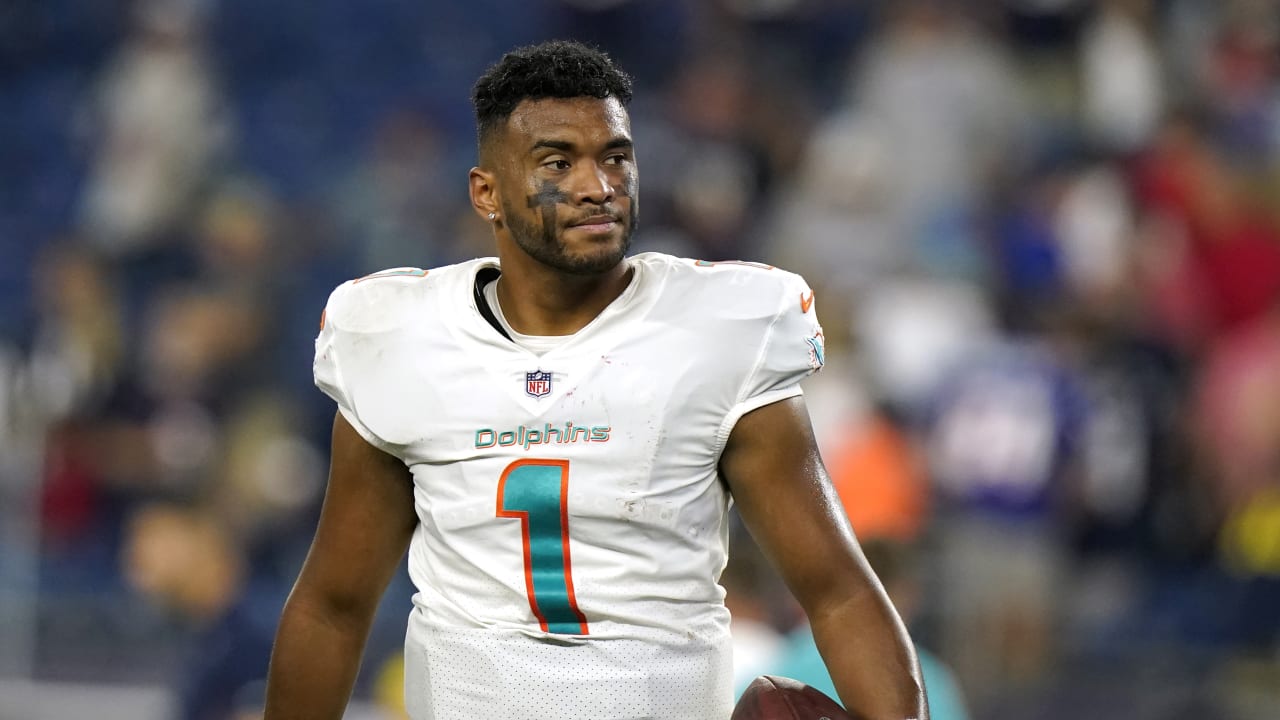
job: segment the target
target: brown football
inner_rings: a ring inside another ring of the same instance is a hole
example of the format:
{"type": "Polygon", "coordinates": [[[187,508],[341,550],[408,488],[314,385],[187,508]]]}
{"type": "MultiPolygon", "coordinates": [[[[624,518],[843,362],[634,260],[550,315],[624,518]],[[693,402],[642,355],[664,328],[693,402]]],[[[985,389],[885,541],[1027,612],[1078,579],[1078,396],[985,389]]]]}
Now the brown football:
{"type": "Polygon", "coordinates": [[[731,720],[853,720],[840,704],[820,690],[794,679],[779,676],[763,675],[754,679],[741,696],[731,716],[731,720]]]}

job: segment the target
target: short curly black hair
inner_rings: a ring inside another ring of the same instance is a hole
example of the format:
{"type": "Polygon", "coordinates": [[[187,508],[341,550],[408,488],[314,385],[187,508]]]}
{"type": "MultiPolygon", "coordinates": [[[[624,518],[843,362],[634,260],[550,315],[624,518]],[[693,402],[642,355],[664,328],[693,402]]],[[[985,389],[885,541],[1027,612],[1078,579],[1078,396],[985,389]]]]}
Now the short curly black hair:
{"type": "Polygon", "coordinates": [[[599,50],[575,41],[556,40],[515,49],[507,53],[478,79],[473,89],[472,99],[476,114],[478,143],[482,145],[491,132],[505,122],[520,102],[527,99],[593,97],[602,99],[614,96],[625,106],[632,99],[633,85],[630,76],[616,66],[608,55],[599,50]]]}

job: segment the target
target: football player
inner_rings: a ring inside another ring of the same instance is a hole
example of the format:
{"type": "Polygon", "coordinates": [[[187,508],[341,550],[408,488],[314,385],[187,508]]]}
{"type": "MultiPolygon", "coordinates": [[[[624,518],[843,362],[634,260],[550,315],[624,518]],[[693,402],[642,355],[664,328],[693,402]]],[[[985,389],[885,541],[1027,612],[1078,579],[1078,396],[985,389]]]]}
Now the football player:
{"type": "Polygon", "coordinates": [[[474,86],[480,160],[469,176],[472,206],[493,227],[498,255],[431,270],[399,268],[348,282],[332,292],[316,344],[315,381],[336,403],[329,485],[314,541],[280,621],[267,690],[267,718],[339,718],[349,697],[374,612],[406,549],[415,593],[405,643],[405,705],[414,720],[663,718],[688,720],[729,717],[733,707],[729,620],[717,579],[726,562],[727,516],[732,502],[806,610],[842,700],[858,718],[920,718],[926,715],[918,665],[907,633],[858,546],[818,457],[799,383],[823,365],[825,349],[811,291],[799,276],[766,266],[686,260],[655,253],[627,255],[638,212],[638,175],[628,113],[632,81],[602,53],[573,42],[551,42],[506,53],[474,86]]]}

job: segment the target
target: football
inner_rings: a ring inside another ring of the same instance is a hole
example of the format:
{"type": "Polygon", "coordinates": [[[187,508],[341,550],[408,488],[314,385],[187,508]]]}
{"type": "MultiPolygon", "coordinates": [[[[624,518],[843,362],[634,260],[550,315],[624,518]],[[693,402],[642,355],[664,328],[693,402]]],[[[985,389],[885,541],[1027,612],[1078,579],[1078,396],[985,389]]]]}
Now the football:
{"type": "Polygon", "coordinates": [[[818,689],[791,678],[767,675],[762,675],[753,680],[743,693],[731,716],[731,720],[854,720],[839,703],[818,689]]]}

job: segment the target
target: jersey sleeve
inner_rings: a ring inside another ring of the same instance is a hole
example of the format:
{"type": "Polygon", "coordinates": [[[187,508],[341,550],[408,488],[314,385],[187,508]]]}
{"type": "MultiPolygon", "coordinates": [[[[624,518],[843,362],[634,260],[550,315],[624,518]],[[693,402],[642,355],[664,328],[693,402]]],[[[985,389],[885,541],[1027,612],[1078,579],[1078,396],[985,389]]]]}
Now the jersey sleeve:
{"type": "Polygon", "coordinates": [[[825,361],[824,335],[817,318],[814,293],[800,276],[782,271],[774,271],[783,275],[783,281],[772,288],[777,294],[777,309],[764,333],[757,357],[738,394],[737,401],[727,419],[726,431],[743,415],[760,407],[801,394],[800,381],[820,370],[825,361]]]}
{"type": "Polygon", "coordinates": [[[366,290],[356,288],[358,281],[349,281],[337,287],[331,294],[321,317],[321,327],[315,342],[315,354],[313,364],[313,374],[315,385],[336,402],[339,411],[348,422],[366,441],[382,450],[394,454],[394,447],[382,439],[363,422],[354,401],[354,390],[350,383],[355,379],[356,369],[350,366],[356,364],[350,354],[353,329],[359,331],[363,317],[369,314],[370,299],[366,290]]]}

